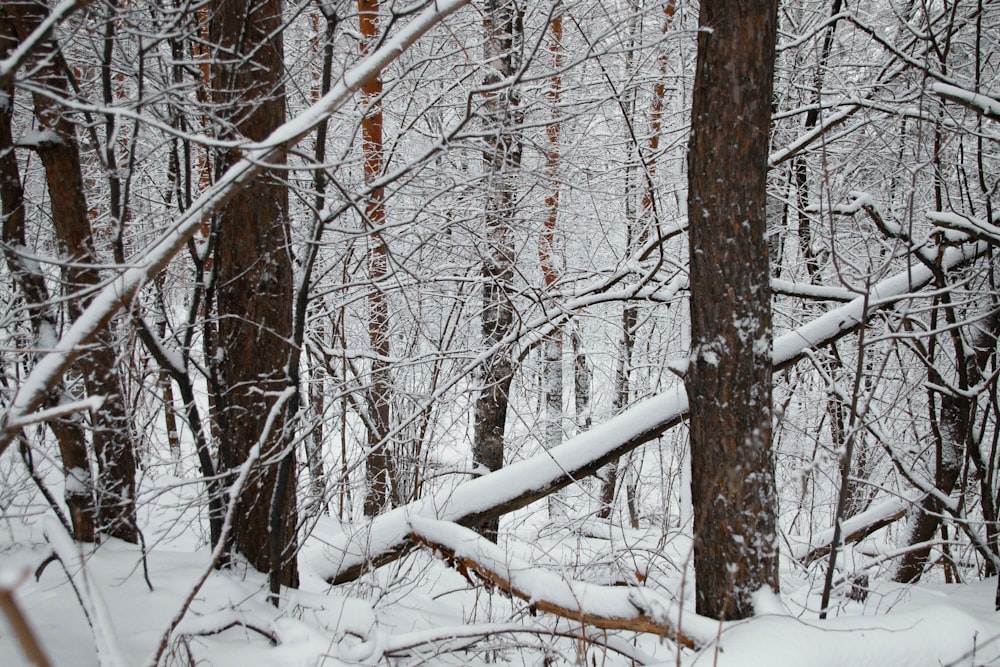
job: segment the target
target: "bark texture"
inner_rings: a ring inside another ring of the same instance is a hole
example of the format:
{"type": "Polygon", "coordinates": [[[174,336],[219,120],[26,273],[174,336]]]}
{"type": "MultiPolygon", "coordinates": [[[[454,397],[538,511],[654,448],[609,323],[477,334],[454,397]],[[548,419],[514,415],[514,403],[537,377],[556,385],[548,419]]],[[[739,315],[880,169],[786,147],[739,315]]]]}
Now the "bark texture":
{"type": "MultiPolygon", "coordinates": [[[[491,0],[487,5],[484,21],[487,67],[486,85],[493,86],[505,81],[509,84],[486,93],[485,114],[490,129],[484,158],[488,189],[485,206],[485,221],[487,244],[482,271],[482,337],[484,348],[492,348],[512,330],[514,314],[509,294],[513,280],[514,248],[512,237],[517,195],[517,183],[522,151],[522,142],[518,126],[520,117],[518,88],[510,79],[517,72],[523,28],[520,10],[515,3],[505,0],[491,0]]],[[[495,471],[503,465],[504,444],[508,396],[513,370],[510,350],[499,350],[484,366],[480,376],[481,391],[475,406],[473,453],[473,462],[479,468],[495,471]]],[[[495,540],[498,518],[490,518],[481,525],[482,535],[495,540]]]]}
{"type": "MultiPolygon", "coordinates": [[[[135,461],[132,432],[122,393],[112,332],[106,328],[95,340],[94,345],[77,360],[74,369],[87,395],[106,397],[103,406],[93,415],[91,441],[98,466],[98,482],[93,489],[89,489],[89,463],[80,425],[72,422],[55,423],[52,428],[57,435],[67,476],[67,499],[77,538],[87,540],[95,538],[90,528],[86,495],[96,492],[96,529],[114,537],[135,543],[139,540],[135,514],[135,461]]],[[[50,96],[37,92],[33,97],[36,120],[43,133],[34,148],[42,161],[50,202],[50,212],[60,255],[66,263],[63,269],[67,313],[72,320],[76,320],[92,298],[90,291],[101,284],[100,259],[97,252],[84,187],[79,146],[74,126],[65,110],[50,96]]],[[[39,47],[34,82],[59,97],[67,97],[70,87],[66,72],[57,65],[56,43],[48,41],[39,47]]],[[[10,2],[2,7],[19,39],[24,41],[46,19],[47,11],[44,5],[10,2]]],[[[27,298],[45,298],[44,285],[38,278],[22,274],[21,286],[27,298]]],[[[42,319],[37,323],[47,330],[44,302],[38,302],[42,319]]],[[[63,395],[50,392],[50,403],[58,402],[63,395]]]]}
{"type": "MultiPolygon", "coordinates": [[[[275,411],[276,397],[288,384],[287,367],[291,353],[293,272],[288,237],[288,191],[275,173],[264,173],[251,188],[242,189],[215,218],[215,299],[218,316],[214,350],[210,350],[217,380],[215,407],[221,471],[232,471],[246,461],[254,444],[261,443],[261,461],[238,498],[237,518],[230,536],[231,543],[257,570],[270,571],[269,518],[272,502],[280,508],[281,584],[297,587],[296,542],[295,465],[287,466],[292,478],[279,485],[277,460],[288,458],[291,441],[284,406],[275,411]]],[[[282,4],[280,0],[215,0],[210,7],[209,30],[213,53],[211,71],[211,92],[228,137],[261,142],[284,121],[285,107],[283,84],[282,4]]],[[[218,168],[225,169],[239,158],[238,149],[230,149],[217,157],[218,168]]]]}
{"type": "Polygon", "coordinates": [[[740,619],[753,614],[751,595],[766,586],[778,591],[778,560],[776,532],[776,495],[771,445],[771,327],[765,201],[777,1],[704,0],[701,7],[689,153],[690,274],[692,345],[687,387],[691,409],[692,491],[695,537],[696,609],[699,614],[719,619],[740,619]]]}

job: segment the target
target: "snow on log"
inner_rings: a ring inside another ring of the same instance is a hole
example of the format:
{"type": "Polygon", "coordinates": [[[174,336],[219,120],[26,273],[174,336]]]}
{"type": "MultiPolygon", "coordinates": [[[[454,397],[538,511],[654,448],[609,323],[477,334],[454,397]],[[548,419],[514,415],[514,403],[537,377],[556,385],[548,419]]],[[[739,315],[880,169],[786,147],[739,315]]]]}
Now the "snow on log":
{"type": "MultiPolygon", "coordinates": [[[[438,518],[472,528],[484,520],[517,510],[591,474],[607,463],[659,436],[682,421],[687,416],[688,402],[683,385],[677,384],[595,427],[547,451],[389,511],[328,541],[326,567],[319,563],[321,577],[334,584],[350,582],[371,569],[391,562],[411,550],[410,522],[413,517],[438,518]]],[[[774,340],[772,351],[775,367],[779,369],[793,364],[809,350],[829,344],[854,330],[866,317],[893,304],[926,285],[934,276],[925,264],[915,264],[873,286],[870,294],[833,309],[774,340]]],[[[987,243],[944,249],[940,265],[943,270],[955,269],[986,252],[987,243]]]]}
{"type": "MultiPolygon", "coordinates": [[[[188,242],[208,219],[236,193],[249,184],[277,157],[285,153],[302,140],[325,118],[352,99],[365,82],[378,74],[435,25],[465,5],[470,0],[439,0],[428,7],[344,74],[333,88],[312,106],[279,127],[264,141],[258,144],[249,143],[240,147],[244,156],[226,171],[215,184],[200,195],[170,229],[136,256],[127,261],[128,268],[107,283],[63,335],[54,349],[41,358],[18,389],[6,410],[0,413],[0,455],[4,452],[18,431],[17,423],[42,405],[51,389],[85,349],[87,345],[135,295],[139,289],[157,275],[188,242]]],[[[65,1],[60,7],[76,5],[65,1]]]]}
{"type": "Polygon", "coordinates": [[[549,613],[596,628],[651,633],[668,638],[688,648],[704,646],[717,636],[719,625],[717,621],[696,615],[693,611],[684,612],[678,604],[649,588],[602,586],[569,579],[555,573],[511,557],[500,547],[468,529],[453,523],[415,517],[410,522],[410,539],[415,544],[430,548],[471,581],[470,572],[486,583],[527,602],[533,610],[549,613]]]}
{"type": "MultiPolygon", "coordinates": [[[[903,517],[909,508],[921,502],[925,495],[919,494],[915,497],[893,497],[866,510],[842,522],[842,544],[848,544],[860,541],[880,529],[903,517]]],[[[792,557],[806,564],[823,557],[830,553],[831,544],[833,540],[834,528],[832,527],[814,534],[808,543],[792,543],[791,548],[792,557]]]]}

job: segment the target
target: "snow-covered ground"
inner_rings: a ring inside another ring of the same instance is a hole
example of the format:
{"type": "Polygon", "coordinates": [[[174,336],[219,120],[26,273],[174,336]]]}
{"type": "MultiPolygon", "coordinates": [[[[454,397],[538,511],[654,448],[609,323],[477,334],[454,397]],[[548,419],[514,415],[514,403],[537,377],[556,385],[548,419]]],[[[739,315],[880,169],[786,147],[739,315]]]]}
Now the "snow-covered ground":
{"type": "MultiPolygon", "coordinates": [[[[1000,616],[993,609],[996,579],[954,585],[931,583],[909,586],[872,579],[864,603],[835,594],[829,620],[820,621],[817,614],[824,562],[807,571],[785,559],[781,596],[758,595],[760,615],[752,620],[708,627],[693,614],[693,577],[689,567],[690,538],[683,529],[612,529],[592,521],[555,529],[544,520],[544,502],[505,522],[500,548],[526,587],[541,581],[540,596],[551,593],[560,577],[607,586],[630,584],[674,605],[682,625],[709,641],[697,654],[655,635],[587,630],[585,643],[577,623],[530,611],[527,603],[474,584],[425,549],[352,583],[332,588],[317,573],[329,568],[329,546],[342,527],[331,518],[320,519],[300,553],[301,589],[287,592],[278,609],[267,603],[265,576],[240,566],[211,574],[172,633],[169,628],[209,564],[209,549],[202,544],[195,505],[199,486],[168,478],[146,483],[142,507],[148,551],[144,565],[140,548],[113,540],[81,552],[54,521],[38,511],[7,512],[0,545],[0,585],[10,588],[53,666],[150,665],[163,641],[162,665],[262,666],[371,665],[564,664],[799,665],[1000,665],[1000,616]],[[36,580],[35,571],[55,549],[64,564],[50,561],[36,580]]],[[[28,665],[5,616],[0,623],[0,666],[28,665]]],[[[450,531],[444,523],[417,520],[413,526],[436,532],[442,540],[463,538],[462,531],[450,531]]]]}

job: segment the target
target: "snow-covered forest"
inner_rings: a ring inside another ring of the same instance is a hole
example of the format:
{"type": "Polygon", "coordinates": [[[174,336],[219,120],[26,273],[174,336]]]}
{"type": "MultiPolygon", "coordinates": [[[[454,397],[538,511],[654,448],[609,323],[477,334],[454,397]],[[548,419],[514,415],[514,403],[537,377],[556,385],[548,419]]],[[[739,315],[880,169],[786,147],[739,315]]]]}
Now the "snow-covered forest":
{"type": "Polygon", "coordinates": [[[1000,329],[1000,5],[992,0],[543,0],[4,0],[0,5],[0,361],[0,664],[5,665],[719,665],[1000,665],[1000,362],[996,354],[1000,329]]]}

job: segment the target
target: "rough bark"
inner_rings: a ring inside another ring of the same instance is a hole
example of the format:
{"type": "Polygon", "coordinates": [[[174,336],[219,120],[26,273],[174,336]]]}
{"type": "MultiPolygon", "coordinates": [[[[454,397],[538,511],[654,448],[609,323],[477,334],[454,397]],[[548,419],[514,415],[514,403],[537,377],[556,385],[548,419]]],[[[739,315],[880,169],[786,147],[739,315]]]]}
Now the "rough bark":
{"type": "MultiPolygon", "coordinates": [[[[485,221],[487,244],[482,271],[482,304],[481,327],[483,347],[489,350],[510,332],[513,325],[513,311],[509,294],[513,280],[514,249],[512,236],[516,205],[518,173],[521,161],[522,141],[518,127],[520,115],[518,87],[510,79],[517,70],[523,29],[521,13],[515,3],[508,0],[491,0],[484,15],[484,24],[487,73],[484,83],[491,87],[506,81],[508,85],[485,94],[485,118],[490,127],[484,159],[488,190],[485,205],[485,221]]],[[[513,370],[510,350],[502,349],[484,365],[479,376],[481,388],[476,404],[474,420],[473,461],[477,468],[494,471],[503,466],[504,445],[508,396],[513,370]]],[[[495,540],[499,520],[490,517],[481,527],[482,534],[495,540]]]]}
{"type": "Polygon", "coordinates": [[[777,0],[744,3],[733,0],[705,0],[701,5],[689,151],[690,285],[692,348],[686,384],[691,408],[690,424],[697,613],[719,619],[740,619],[753,614],[752,595],[763,586],[778,590],[777,503],[771,445],[771,325],[765,202],[777,0]]]}
{"type": "MultiPolygon", "coordinates": [[[[62,273],[67,292],[66,308],[70,318],[76,320],[93,297],[88,292],[102,283],[99,258],[95,247],[82,173],[80,153],[73,123],[55,100],[43,94],[33,94],[33,103],[39,127],[46,132],[35,147],[44,168],[53,225],[61,256],[67,261],[62,273]]],[[[103,406],[93,415],[92,443],[98,466],[98,481],[95,488],[97,529],[111,536],[135,543],[138,539],[135,511],[135,462],[131,425],[126,413],[111,332],[105,328],[90,349],[76,361],[75,368],[87,394],[106,397],[103,406]]],[[[57,66],[54,42],[46,42],[37,49],[38,68],[34,78],[35,83],[63,97],[70,91],[66,73],[57,66]]],[[[4,7],[20,40],[26,39],[47,18],[45,6],[25,3],[8,3],[4,7]]],[[[63,452],[73,463],[64,462],[73,492],[84,492],[76,482],[89,478],[89,466],[79,444],[71,444],[65,439],[79,435],[70,433],[59,437],[61,445],[69,445],[63,452]]]]}
{"type": "MultiPolygon", "coordinates": [[[[217,426],[221,472],[233,471],[246,461],[251,448],[260,440],[262,462],[242,491],[229,543],[260,571],[271,571],[271,549],[268,538],[272,502],[281,509],[281,584],[297,587],[296,542],[295,466],[291,466],[291,483],[279,487],[277,459],[287,459],[292,441],[283,409],[271,416],[276,397],[286,386],[291,347],[293,275],[288,237],[288,191],[276,173],[264,173],[251,188],[241,189],[216,216],[214,235],[215,304],[218,317],[215,332],[216,349],[209,351],[218,381],[214,417],[217,426]]],[[[285,112],[283,83],[282,0],[216,0],[210,5],[209,30],[212,45],[211,92],[228,137],[260,142],[283,123],[285,112]]],[[[232,149],[217,156],[217,163],[223,170],[238,160],[238,150],[232,149]]],[[[284,162],[278,155],[271,162],[284,162]]]]}

